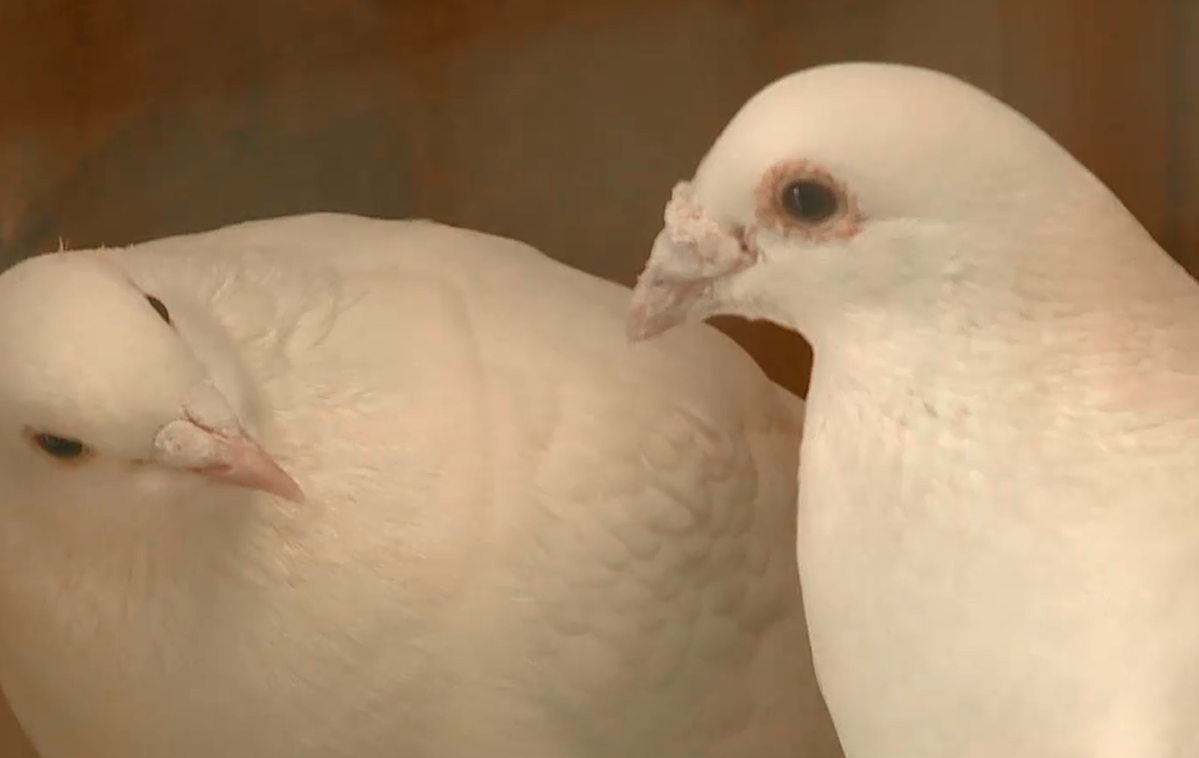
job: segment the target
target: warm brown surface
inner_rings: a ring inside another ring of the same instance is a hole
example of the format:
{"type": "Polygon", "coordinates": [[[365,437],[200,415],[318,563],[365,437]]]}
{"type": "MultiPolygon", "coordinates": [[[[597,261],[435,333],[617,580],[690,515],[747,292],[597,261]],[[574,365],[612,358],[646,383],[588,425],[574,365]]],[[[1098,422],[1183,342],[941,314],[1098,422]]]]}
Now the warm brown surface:
{"type": "Polygon", "coordinates": [[[0,758],[37,758],[37,753],[25,737],[20,728],[6,701],[0,699],[0,758]]]}
{"type": "MultiPolygon", "coordinates": [[[[552,0],[2,0],[0,15],[0,264],[66,240],[72,247],[123,243],[252,218],[316,210],[342,210],[382,216],[422,215],[523,239],[580,268],[631,284],[648,248],[673,182],[687,173],[743,99],[771,79],[801,66],[842,59],[884,59],[940,67],[991,90],[1031,116],[1107,181],[1161,241],[1191,266],[1199,262],[1199,136],[1199,53],[1182,43],[1199,35],[1199,11],[1186,0],[617,0],[565,3],[552,0]]],[[[725,324],[774,376],[795,388],[805,385],[807,356],[800,340],[771,327],[725,324]]],[[[0,756],[21,755],[0,742],[0,756]]]]}

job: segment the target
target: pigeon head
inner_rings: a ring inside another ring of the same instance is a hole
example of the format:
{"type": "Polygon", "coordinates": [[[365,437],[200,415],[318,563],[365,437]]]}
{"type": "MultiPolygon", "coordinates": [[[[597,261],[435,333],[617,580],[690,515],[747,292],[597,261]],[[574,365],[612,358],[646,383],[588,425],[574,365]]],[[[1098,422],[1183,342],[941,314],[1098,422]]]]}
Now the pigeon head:
{"type": "Polygon", "coordinates": [[[633,341],[655,336],[681,323],[722,314],[770,320],[803,333],[816,347],[841,325],[860,317],[886,320],[890,324],[941,318],[947,283],[958,293],[975,288],[997,292],[1015,286],[1023,255],[1045,250],[1033,238],[1068,234],[1070,217],[1093,202],[1111,203],[1111,194],[1061,147],[1016,111],[968,84],[936,71],[892,64],[844,63],[803,70],[772,83],[749,100],[729,123],[700,164],[693,179],[677,185],[630,306],[628,332],[633,341]]]}
{"type": "Polygon", "coordinates": [[[83,500],[99,488],[125,488],[132,495],[179,498],[207,486],[251,488],[296,501],[303,499],[300,489],[249,434],[241,409],[214,382],[214,376],[225,376],[212,364],[213,352],[195,349],[168,298],[141,290],[119,267],[92,253],[62,253],[33,257],[0,274],[0,491],[8,490],[0,500],[38,502],[83,500]]]}

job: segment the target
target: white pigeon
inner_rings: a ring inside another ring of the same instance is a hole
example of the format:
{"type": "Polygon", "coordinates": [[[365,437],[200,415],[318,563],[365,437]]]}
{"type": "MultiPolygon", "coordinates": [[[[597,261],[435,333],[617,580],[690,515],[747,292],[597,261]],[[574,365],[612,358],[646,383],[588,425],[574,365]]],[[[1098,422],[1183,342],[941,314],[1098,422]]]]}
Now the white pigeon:
{"type": "Polygon", "coordinates": [[[1028,120],[992,97],[945,74],[898,65],[847,63],[814,68],[778,80],[753,97],[728,124],[690,180],[677,186],[631,304],[628,328],[633,338],[650,338],[683,321],[724,313],[769,320],[803,333],[816,352],[800,464],[798,555],[817,676],[849,758],[1194,758],[1199,755],[1199,289],[1099,180],[1028,120]]]}
{"type": "Polygon", "coordinates": [[[255,222],[118,249],[51,254],[30,259],[0,276],[0,614],[0,679],[42,758],[832,758],[841,754],[812,673],[793,551],[795,480],[803,402],[768,381],[743,351],[707,326],[648,350],[630,350],[624,331],[628,289],[573,270],[518,242],[424,222],[314,215],[255,222]]]}

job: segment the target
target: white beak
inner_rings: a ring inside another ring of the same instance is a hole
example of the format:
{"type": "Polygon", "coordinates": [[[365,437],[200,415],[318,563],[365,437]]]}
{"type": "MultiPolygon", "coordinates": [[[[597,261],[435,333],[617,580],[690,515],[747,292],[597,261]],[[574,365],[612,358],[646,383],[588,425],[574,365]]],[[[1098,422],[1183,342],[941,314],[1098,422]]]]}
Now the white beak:
{"type": "Polygon", "coordinates": [[[648,262],[633,291],[627,319],[627,337],[634,342],[653,338],[689,320],[701,320],[709,315],[712,290],[717,280],[752,266],[757,260],[757,254],[738,243],[704,246],[687,239],[679,240],[669,227],[661,231],[654,242],[648,262]]]}
{"type": "Polygon", "coordinates": [[[155,439],[155,461],[171,467],[196,473],[217,481],[240,487],[261,491],[297,503],[304,502],[304,494],[295,480],[282,469],[267,452],[240,427],[217,431],[189,418],[171,422],[161,429],[155,439]]]}

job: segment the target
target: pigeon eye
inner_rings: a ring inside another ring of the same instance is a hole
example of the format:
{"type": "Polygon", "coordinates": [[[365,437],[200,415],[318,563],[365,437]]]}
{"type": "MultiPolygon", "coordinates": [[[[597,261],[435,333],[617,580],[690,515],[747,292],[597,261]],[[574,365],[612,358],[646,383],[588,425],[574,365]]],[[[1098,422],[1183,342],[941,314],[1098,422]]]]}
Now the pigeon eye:
{"type": "Polygon", "coordinates": [[[162,301],[153,295],[146,295],[146,299],[162,319],[168,325],[172,324],[170,312],[162,301]]]}
{"type": "Polygon", "coordinates": [[[52,457],[60,460],[69,461],[81,459],[89,452],[87,447],[80,441],[70,438],[49,434],[40,433],[32,435],[32,440],[37,447],[52,457]]]}
{"type": "Polygon", "coordinates": [[[832,188],[822,182],[811,179],[802,179],[784,185],[780,199],[783,209],[796,220],[809,224],[819,223],[828,219],[838,212],[840,205],[838,193],[832,188]]]}

